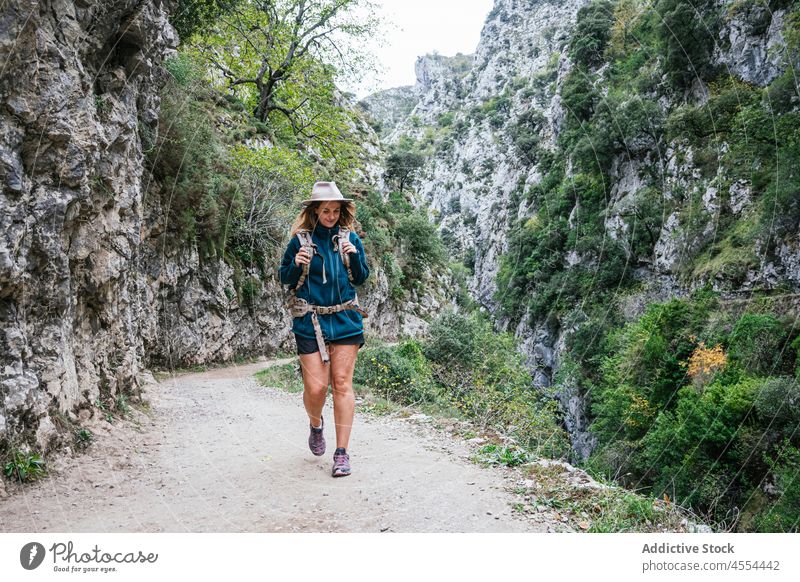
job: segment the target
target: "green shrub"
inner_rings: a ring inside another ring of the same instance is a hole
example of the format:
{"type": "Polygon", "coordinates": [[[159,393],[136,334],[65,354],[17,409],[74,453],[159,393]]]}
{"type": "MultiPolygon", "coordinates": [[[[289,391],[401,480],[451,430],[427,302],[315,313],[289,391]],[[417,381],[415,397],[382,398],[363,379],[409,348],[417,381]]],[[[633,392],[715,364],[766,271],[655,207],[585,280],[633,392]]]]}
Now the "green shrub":
{"type": "Polygon", "coordinates": [[[367,386],[378,394],[396,402],[407,404],[435,401],[437,394],[436,387],[433,383],[429,366],[423,355],[419,344],[414,340],[408,340],[396,348],[380,348],[368,349],[358,358],[354,374],[354,382],[367,386]]]}
{"type": "Polygon", "coordinates": [[[689,86],[695,78],[711,79],[715,71],[711,61],[711,55],[720,25],[719,16],[711,0],[702,0],[692,3],[681,0],[659,0],[654,9],[661,17],[657,27],[664,52],[664,68],[671,83],[676,87],[682,89],[689,86]]]}
{"type": "Polygon", "coordinates": [[[765,378],[755,398],[755,407],[763,426],[772,426],[774,430],[781,430],[785,436],[791,436],[800,426],[800,382],[791,377],[765,378]]]}
{"type": "Polygon", "coordinates": [[[433,376],[441,386],[442,395],[447,398],[461,411],[484,427],[493,427],[509,432],[520,446],[539,455],[562,457],[569,455],[569,441],[567,435],[559,425],[556,402],[533,389],[530,375],[523,365],[521,355],[517,352],[513,336],[506,333],[495,333],[488,321],[476,315],[464,316],[449,312],[439,316],[429,327],[430,339],[426,341],[423,350],[431,362],[433,376]]]}
{"type": "Polygon", "coordinates": [[[25,452],[18,450],[12,454],[11,460],[4,465],[4,472],[7,477],[15,479],[21,482],[31,481],[37,479],[45,474],[45,463],[40,454],[25,452]]]}
{"type": "Polygon", "coordinates": [[[741,425],[747,418],[759,385],[757,380],[748,379],[736,384],[726,385],[719,382],[712,383],[701,392],[691,385],[679,389],[675,414],[660,414],[652,428],[642,440],[642,450],[638,465],[640,473],[652,475],[654,495],[659,496],[666,491],[677,502],[704,512],[708,512],[730,503],[735,495],[734,484],[737,471],[746,459],[741,456],[741,449],[735,445],[741,425]]]}
{"type": "Polygon", "coordinates": [[[530,164],[536,163],[538,159],[539,144],[541,139],[539,133],[544,123],[544,117],[538,110],[531,108],[530,110],[520,115],[510,129],[509,133],[516,148],[517,154],[525,161],[530,164]]]}
{"type": "Polygon", "coordinates": [[[398,219],[395,228],[395,235],[407,259],[414,262],[414,271],[418,273],[420,266],[441,266],[445,259],[445,252],[435,226],[428,220],[427,216],[420,212],[415,212],[398,219]]]}
{"type": "Polygon", "coordinates": [[[446,311],[438,316],[431,324],[428,331],[430,337],[424,344],[424,353],[426,357],[436,364],[444,366],[470,366],[474,360],[475,342],[481,325],[477,318],[466,317],[451,311],[446,311]]]}
{"type": "Polygon", "coordinates": [[[562,105],[567,113],[567,123],[573,125],[589,119],[594,111],[595,102],[600,98],[593,86],[592,81],[587,72],[579,67],[574,67],[565,79],[561,91],[562,105]]]}
{"type": "Polygon", "coordinates": [[[800,103],[800,87],[797,82],[795,76],[795,71],[789,66],[785,72],[771,83],[766,90],[764,96],[765,101],[764,106],[776,114],[784,114],[789,112],[800,103]]]}
{"type": "Polygon", "coordinates": [[[764,532],[798,533],[800,525],[800,478],[800,451],[787,440],[783,444],[779,455],[776,459],[765,458],[765,462],[769,464],[774,476],[774,483],[778,490],[778,495],[774,503],[757,518],[757,530],[764,532]]]}
{"type": "Polygon", "coordinates": [[[602,62],[605,49],[609,39],[611,26],[614,22],[613,5],[609,0],[596,0],[578,10],[575,28],[571,38],[569,49],[569,55],[574,62],[589,67],[598,65],[602,62]]]}
{"type": "Polygon", "coordinates": [[[190,82],[198,80],[202,78],[202,68],[190,55],[180,52],[165,59],[164,64],[165,69],[169,72],[176,84],[182,87],[188,86],[190,82]]]}
{"type": "Polygon", "coordinates": [[[736,361],[745,371],[758,375],[775,375],[781,372],[785,345],[787,337],[787,327],[771,314],[763,314],[745,313],[736,323],[730,335],[728,353],[732,360],[736,361]]]}
{"type": "Polygon", "coordinates": [[[440,115],[437,119],[438,125],[442,127],[448,127],[452,125],[454,119],[455,113],[450,111],[440,115]]]}

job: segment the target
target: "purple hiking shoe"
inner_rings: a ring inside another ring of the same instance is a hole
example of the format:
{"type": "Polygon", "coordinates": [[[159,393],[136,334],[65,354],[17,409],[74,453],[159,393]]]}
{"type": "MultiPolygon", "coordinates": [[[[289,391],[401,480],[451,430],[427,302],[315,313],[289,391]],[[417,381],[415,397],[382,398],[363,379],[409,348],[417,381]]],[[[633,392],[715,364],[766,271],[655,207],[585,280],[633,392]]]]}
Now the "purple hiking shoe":
{"type": "Polygon", "coordinates": [[[351,473],[351,469],[349,461],[349,455],[346,453],[344,448],[337,448],[334,454],[334,462],[332,470],[332,476],[335,477],[347,476],[351,473]]]}
{"type": "Polygon", "coordinates": [[[320,427],[316,428],[309,424],[310,428],[310,433],[308,441],[309,447],[312,453],[316,456],[320,456],[324,454],[326,449],[326,443],[323,435],[324,425],[324,419],[320,416],[321,423],[320,427]]]}

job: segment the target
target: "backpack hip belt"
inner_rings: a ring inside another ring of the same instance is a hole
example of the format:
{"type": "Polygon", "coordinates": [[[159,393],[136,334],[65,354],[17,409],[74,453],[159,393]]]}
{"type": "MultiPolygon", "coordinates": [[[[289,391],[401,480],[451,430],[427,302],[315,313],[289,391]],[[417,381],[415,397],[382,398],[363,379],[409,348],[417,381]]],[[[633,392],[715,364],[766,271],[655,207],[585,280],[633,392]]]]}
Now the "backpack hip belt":
{"type": "Polygon", "coordinates": [[[357,311],[364,317],[368,317],[367,312],[359,306],[356,299],[332,306],[321,306],[308,303],[305,299],[295,297],[286,305],[291,311],[293,317],[302,317],[311,311],[311,318],[315,333],[317,343],[323,363],[328,363],[330,359],[326,348],[324,339],[318,319],[318,315],[327,315],[340,312],[346,310],[353,310],[357,311]]]}

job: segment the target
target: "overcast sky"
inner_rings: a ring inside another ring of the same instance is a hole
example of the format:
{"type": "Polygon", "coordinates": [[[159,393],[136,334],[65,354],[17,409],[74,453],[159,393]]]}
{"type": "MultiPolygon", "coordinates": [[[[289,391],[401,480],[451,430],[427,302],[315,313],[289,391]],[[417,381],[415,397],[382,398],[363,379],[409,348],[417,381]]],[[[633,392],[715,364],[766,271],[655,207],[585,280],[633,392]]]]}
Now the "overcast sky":
{"type": "Polygon", "coordinates": [[[343,80],[339,84],[342,89],[353,92],[359,99],[379,89],[415,84],[414,64],[418,56],[436,51],[448,57],[459,53],[470,54],[475,51],[484,22],[493,5],[493,0],[373,0],[381,6],[383,17],[394,25],[386,29],[381,43],[376,39],[369,48],[384,71],[378,79],[367,79],[358,85],[349,85],[343,80]]]}

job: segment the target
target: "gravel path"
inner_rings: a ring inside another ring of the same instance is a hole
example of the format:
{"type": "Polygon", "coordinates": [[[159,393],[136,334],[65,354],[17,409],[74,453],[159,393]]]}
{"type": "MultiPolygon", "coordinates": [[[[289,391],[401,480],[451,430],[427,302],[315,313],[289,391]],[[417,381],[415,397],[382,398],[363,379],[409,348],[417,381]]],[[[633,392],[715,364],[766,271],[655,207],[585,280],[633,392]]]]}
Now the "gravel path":
{"type": "MultiPolygon", "coordinates": [[[[357,413],[349,449],[354,474],[344,478],[331,478],[333,423],[326,431],[329,449],[323,457],[314,457],[307,448],[307,420],[300,395],[260,386],[251,376],[266,366],[291,361],[294,357],[180,375],[148,386],[147,398],[152,405],[147,415],[134,412],[134,420],[90,420],[95,439],[87,452],[50,460],[50,477],[24,487],[7,487],[9,496],[0,500],[0,532],[19,532],[517,532],[548,531],[549,514],[522,515],[512,510],[515,473],[505,468],[483,468],[469,461],[474,446],[430,426],[430,418],[404,419],[357,413]]],[[[329,394],[324,416],[332,420],[332,400],[329,394]]]]}

